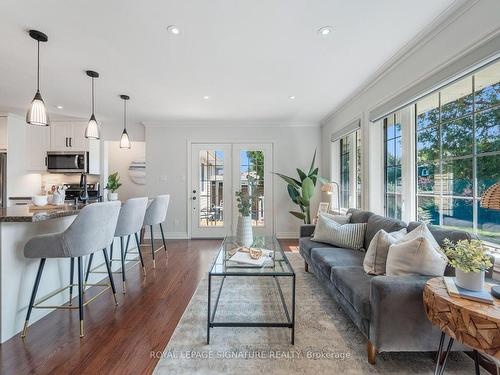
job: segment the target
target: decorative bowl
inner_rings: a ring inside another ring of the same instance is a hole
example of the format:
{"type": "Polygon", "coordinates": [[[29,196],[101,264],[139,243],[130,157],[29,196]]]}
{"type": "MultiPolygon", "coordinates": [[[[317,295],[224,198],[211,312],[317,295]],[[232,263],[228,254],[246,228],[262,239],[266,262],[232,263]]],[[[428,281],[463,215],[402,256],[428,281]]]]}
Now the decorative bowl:
{"type": "Polygon", "coordinates": [[[48,204],[48,199],[47,195],[36,195],[32,197],[32,201],[35,206],[44,206],[48,204]]]}

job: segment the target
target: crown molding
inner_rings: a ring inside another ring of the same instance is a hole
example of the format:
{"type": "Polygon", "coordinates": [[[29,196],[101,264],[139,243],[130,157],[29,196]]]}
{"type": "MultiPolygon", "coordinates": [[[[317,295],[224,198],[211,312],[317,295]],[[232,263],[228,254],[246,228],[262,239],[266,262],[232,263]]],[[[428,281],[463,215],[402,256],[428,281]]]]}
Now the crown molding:
{"type": "Polygon", "coordinates": [[[335,114],[346,108],[353,100],[367,91],[375,85],[403,62],[409,58],[420,49],[438,36],[444,30],[457,20],[481,0],[457,0],[443,11],[428,25],[391,57],[351,94],[335,107],[320,120],[321,127],[325,125],[333,118],[335,114]]]}
{"type": "Polygon", "coordinates": [[[282,121],[284,122],[274,121],[239,121],[235,120],[233,121],[227,120],[217,121],[213,120],[199,121],[179,121],[169,120],[167,121],[139,122],[146,128],[189,128],[204,127],[227,128],[276,128],[299,127],[319,127],[322,125],[318,122],[290,122],[282,121]]]}

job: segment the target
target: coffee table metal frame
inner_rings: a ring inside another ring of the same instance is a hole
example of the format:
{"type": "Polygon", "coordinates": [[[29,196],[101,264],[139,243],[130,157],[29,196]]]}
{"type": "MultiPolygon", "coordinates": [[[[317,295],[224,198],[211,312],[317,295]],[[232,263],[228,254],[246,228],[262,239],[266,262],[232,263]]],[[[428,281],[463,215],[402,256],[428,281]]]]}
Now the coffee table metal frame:
{"type": "Polygon", "coordinates": [[[224,264],[227,260],[225,254],[225,243],[229,237],[224,240],[210,268],[208,275],[208,298],[207,321],[207,344],[210,344],[210,329],[216,327],[266,327],[289,328],[291,331],[291,344],[294,345],[295,333],[295,305],[296,283],[296,275],[284,252],[274,237],[273,239],[276,243],[275,253],[280,252],[281,257],[277,260],[273,256],[273,266],[266,266],[261,267],[246,265],[239,265],[233,262],[231,266],[226,264],[223,271],[217,271],[215,265],[222,255],[224,264]],[[224,283],[227,277],[272,277],[277,289],[286,318],[285,322],[280,321],[264,322],[241,322],[215,321],[215,317],[217,310],[224,283]],[[291,306],[287,305],[279,279],[281,277],[289,277],[292,279],[291,292],[291,306]],[[222,278],[213,307],[211,303],[212,291],[212,277],[222,277],[222,278]],[[285,262],[290,271],[276,271],[274,263],[277,262],[285,262]],[[256,272],[251,272],[254,268],[256,272]]]}

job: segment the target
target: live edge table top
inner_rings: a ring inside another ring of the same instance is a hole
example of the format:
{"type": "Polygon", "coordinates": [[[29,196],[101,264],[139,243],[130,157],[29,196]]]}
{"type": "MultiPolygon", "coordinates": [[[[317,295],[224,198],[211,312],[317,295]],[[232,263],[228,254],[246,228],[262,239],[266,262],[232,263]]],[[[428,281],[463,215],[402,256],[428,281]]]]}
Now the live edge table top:
{"type": "MultiPolygon", "coordinates": [[[[500,359],[500,300],[494,298],[494,305],[472,301],[467,299],[449,296],[446,287],[441,277],[431,279],[425,284],[423,294],[423,300],[426,313],[429,320],[449,336],[462,343],[472,348],[500,359]]],[[[487,283],[486,288],[492,288],[487,283]]]]}

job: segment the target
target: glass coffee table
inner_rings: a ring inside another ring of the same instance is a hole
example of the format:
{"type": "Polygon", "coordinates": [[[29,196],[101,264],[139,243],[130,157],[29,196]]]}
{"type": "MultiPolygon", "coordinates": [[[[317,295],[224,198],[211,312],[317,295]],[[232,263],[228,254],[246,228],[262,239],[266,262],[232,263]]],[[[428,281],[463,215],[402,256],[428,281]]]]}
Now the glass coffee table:
{"type": "Polygon", "coordinates": [[[216,256],[214,261],[209,270],[208,279],[208,303],[207,326],[207,344],[210,344],[210,329],[216,327],[274,327],[289,328],[291,331],[291,344],[294,345],[295,313],[295,273],[284,252],[275,237],[259,236],[255,236],[252,247],[271,250],[271,255],[267,261],[261,266],[249,265],[235,262],[229,259],[233,254],[235,249],[239,247],[236,241],[236,238],[231,236],[224,239],[216,256]],[[260,321],[256,322],[244,321],[220,321],[215,319],[219,301],[225,281],[229,277],[249,277],[272,278],[276,287],[286,319],[274,321],[260,321]],[[287,305],[279,279],[283,277],[291,278],[291,304],[287,305]],[[221,278],[220,286],[218,288],[214,303],[212,305],[212,284],[214,278],[221,278]]]}

